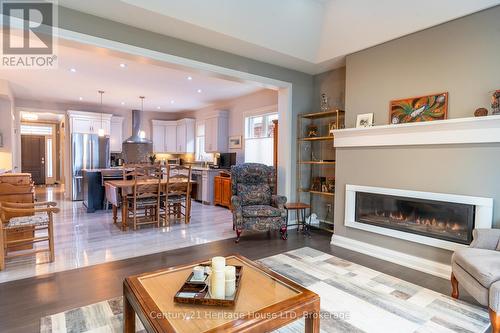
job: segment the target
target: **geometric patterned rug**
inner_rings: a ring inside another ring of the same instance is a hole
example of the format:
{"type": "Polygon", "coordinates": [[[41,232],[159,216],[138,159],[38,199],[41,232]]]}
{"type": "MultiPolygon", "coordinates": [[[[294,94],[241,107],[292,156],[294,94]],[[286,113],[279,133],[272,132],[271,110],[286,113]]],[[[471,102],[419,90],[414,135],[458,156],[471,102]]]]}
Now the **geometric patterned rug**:
{"type": "MultiPolygon", "coordinates": [[[[320,327],[322,332],[389,333],[449,333],[453,332],[468,333],[483,333],[488,330],[490,323],[487,310],[379,272],[310,248],[302,248],[259,260],[259,262],[320,295],[322,315],[320,327]]],[[[41,318],[40,333],[77,333],[122,332],[122,298],[113,299],[41,318]]],[[[278,333],[304,332],[304,320],[299,320],[277,331],[278,333]]],[[[141,333],[143,329],[138,319],[137,331],[141,333]]]]}

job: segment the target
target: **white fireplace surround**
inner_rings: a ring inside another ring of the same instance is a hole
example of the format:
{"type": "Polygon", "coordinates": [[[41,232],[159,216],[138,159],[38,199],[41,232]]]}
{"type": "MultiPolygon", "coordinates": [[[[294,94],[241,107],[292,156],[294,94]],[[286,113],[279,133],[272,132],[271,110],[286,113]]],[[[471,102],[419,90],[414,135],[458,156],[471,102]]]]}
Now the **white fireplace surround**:
{"type": "Polygon", "coordinates": [[[385,125],[362,128],[353,128],[334,130],[334,146],[338,148],[349,147],[401,146],[416,145],[459,144],[496,143],[500,142],[500,115],[493,116],[462,118],[434,121],[401,124],[395,125],[385,125]]]}
{"type": "Polygon", "coordinates": [[[475,223],[474,228],[492,228],[493,206],[493,199],[488,198],[449,194],[406,190],[366,186],[350,185],[346,185],[345,210],[345,226],[410,241],[453,251],[467,246],[462,244],[435,238],[373,225],[357,222],[355,216],[356,192],[362,192],[413,198],[465,204],[475,205],[475,223]]]}
{"type": "MultiPolygon", "coordinates": [[[[374,126],[367,128],[353,128],[334,130],[334,147],[341,149],[364,147],[417,146],[466,144],[479,144],[500,143],[500,115],[494,116],[464,118],[406,124],[374,126]]],[[[451,272],[450,265],[427,259],[417,256],[360,241],[345,235],[333,234],[332,239],[332,244],[404,266],[448,279],[451,272]]],[[[354,203],[352,199],[355,191],[362,189],[378,189],[372,187],[351,185],[347,185],[346,200],[345,204],[346,208],[344,224],[348,227],[419,243],[452,251],[463,247],[463,245],[386,228],[359,223],[354,220],[354,203]]],[[[391,191],[401,196],[417,197],[421,194],[423,199],[431,199],[446,201],[476,204],[476,228],[492,228],[493,199],[449,194],[408,191],[383,188],[378,188],[379,191],[391,191]]]]}

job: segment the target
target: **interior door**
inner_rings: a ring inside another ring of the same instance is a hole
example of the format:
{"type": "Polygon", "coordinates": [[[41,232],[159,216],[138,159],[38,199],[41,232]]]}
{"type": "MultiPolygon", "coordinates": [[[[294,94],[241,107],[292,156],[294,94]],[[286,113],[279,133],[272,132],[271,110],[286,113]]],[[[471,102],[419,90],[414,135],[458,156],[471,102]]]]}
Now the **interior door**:
{"type": "Polygon", "coordinates": [[[30,173],[35,184],[37,185],[41,184],[45,184],[45,136],[23,135],[21,137],[21,155],[22,164],[21,168],[23,173],[30,173]]]}

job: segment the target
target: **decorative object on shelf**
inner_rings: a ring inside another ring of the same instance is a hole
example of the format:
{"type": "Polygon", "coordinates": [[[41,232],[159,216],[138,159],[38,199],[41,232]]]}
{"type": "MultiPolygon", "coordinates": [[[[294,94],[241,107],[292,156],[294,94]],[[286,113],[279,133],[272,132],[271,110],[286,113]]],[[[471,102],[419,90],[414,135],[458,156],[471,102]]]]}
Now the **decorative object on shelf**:
{"type": "Polygon", "coordinates": [[[485,108],[479,108],[475,110],[474,115],[476,117],[480,117],[487,116],[488,114],[488,110],[485,108]]]}
{"type": "Polygon", "coordinates": [[[242,136],[240,135],[236,135],[238,136],[230,136],[229,139],[229,144],[228,148],[231,149],[241,149],[242,147],[242,136]]]}
{"type": "Polygon", "coordinates": [[[317,137],[318,135],[318,126],[314,125],[308,125],[307,128],[307,137],[317,137]]]}
{"type": "Polygon", "coordinates": [[[330,193],[334,193],[335,191],[335,177],[327,177],[326,182],[326,192],[330,193]]]}
{"type": "Polygon", "coordinates": [[[424,96],[390,101],[390,123],[395,124],[427,121],[442,120],[447,118],[448,98],[448,92],[436,94],[424,96]]]}
{"type": "Polygon", "coordinates": [[[329,123],[328,128],[328,136],[334,136],[334,129],[335,131],[337,129],[337,125],[336,121],[333,121],[329,123]]]}
{"type": "Polygon", "coordinates": [[[326,205],[326,209],[327,211],[325,217],[325,221],[328,221],[330,216],[331,217],[333,218],[332,213],[332,205],[331,203],[327,203],[326,205]]]}
{"type": "Polygon", "coordinates": [[[491,114],[496,115],[500,115],[500,90],[497,90],[493,93],[492,98],[492,103],[491,105],[493,113],[491,114]]]}
{"type": "Polygon", "coordinates": [[[330,109],[329,103],[329,99],[327,95],[324,93],[321,94],[320,110],[323,112],[329,111],[330,109]]]}
{"type": "Polygon", "coordinates": [[[313,213],[308,217],[306,219],[306,223],[311,226],[319,226],[319,221],[317,217],[317,214],[313,213]]]}
{"type": "Polygon", "coordinates": [[[320,192],[321,190],[321,178],[319,177],[314,177],[312,178],[311,189],[312,191],[316,191],[320,192]]]}
{"type": "Polygon", "coordinates": [[[359,114],[357,115],[356,128],[362,128],[374,126],[373,125],[374,114],[372,113],[367,113],[365,114],[359,114]]]}

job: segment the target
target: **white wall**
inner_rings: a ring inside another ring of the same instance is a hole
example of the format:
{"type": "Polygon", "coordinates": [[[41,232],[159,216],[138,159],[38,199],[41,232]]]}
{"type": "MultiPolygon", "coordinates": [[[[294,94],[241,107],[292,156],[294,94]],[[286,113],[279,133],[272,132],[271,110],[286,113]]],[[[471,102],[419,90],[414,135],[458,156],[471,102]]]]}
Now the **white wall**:
{"type": "Polygon", "coordinates": [[[4,80],[0,80],[0,132],[2,135],[3,143],[3,147],[0,147],[0,169],[19,171],[20,167],[17,162],[17,157],[14,151],[15,141],[15,136],[16,122],[14,108],[15,110],[15,104],[11,89],[8,82],[4,80]]]}

